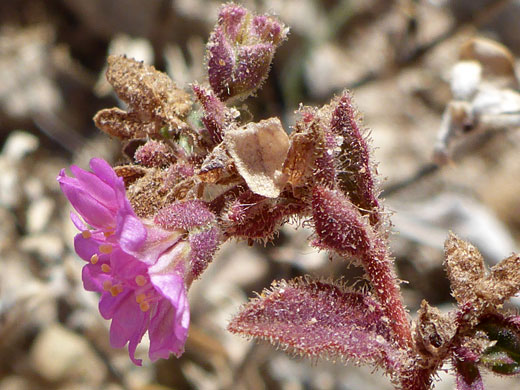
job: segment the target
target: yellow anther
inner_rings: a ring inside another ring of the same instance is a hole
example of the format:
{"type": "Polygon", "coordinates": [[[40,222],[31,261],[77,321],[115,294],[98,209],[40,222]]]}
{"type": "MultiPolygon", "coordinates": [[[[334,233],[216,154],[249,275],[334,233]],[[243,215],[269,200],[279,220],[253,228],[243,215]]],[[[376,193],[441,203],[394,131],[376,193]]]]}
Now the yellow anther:
{"type": "Polygon", "coordinates": [[[141,303],[145,301],[146,297],[146,295],[144,294],[138,294],[136,297],[136,302],[140,304],[141,303]]]}
{"type": "Polygon", "coordinates": [[[99,247],[100,252],[106,254],[108,254],[112,252],[113,248],[111,244],[101,244],[99,247]]]}
{"type": "Polygon", "coordinates": [[[103,233],[105,237],[106,238],[107,238],[114,234],[114,232],[112,231],[107,231],[103,233]]]}
{"type": "Polygon", "coordinates": [[[92,235],[90,231],[89,230],[85,230],[81,232],[82,237],[85,239],[87,239],[91,237],[92,235]]]}
{"type": "Polygon", "coordinates": [[[141,287],[145,285],[146,283],[146,277],[142,275],[138,275],[135,277],[135,281],[137,285],[141,287]]]}
{"type": "Polygon", "coordinates": [[[102,285],[103,286],[103,290],[107,291],[111,290],[112,286],[112,284],[110,280],[105,280],[102,285]]]}
{"type": "Polygon", "coordinates": [[[110,291],[111,295],[115,297],[123,291],[123,287],[120,285],[116,285],[112,287],[111,286],[110,291]]]}
{"type": "Polygon", "coordinates": [[[149,306],[148,302],[141,302],[139,305],[141,311],[145,312],[149,310],[150,308],[150,304],[149,306]]]}
{"type": "Polygon", "coordinates": [[[108,273],[111,271],[111,267],[107,264],[102,264],[101,269],[103,272],[108,273]]]}
{"type": "Polygon", "coordinates": [[[95,265],[97,262],[98,264],[99,258],[100,257],[96,254],[95,254],[90,258],[90,262],[95,265]]]}

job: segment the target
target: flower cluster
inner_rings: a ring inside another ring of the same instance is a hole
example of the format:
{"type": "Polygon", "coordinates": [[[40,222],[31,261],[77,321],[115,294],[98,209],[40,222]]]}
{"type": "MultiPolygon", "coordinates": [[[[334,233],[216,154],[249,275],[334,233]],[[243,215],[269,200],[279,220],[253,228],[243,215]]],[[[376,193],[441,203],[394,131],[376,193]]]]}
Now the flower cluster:
{"type": "Polygon", "coordinates": [[[172,353],[178,356],[183,353],[189,322],[189,308],[186,294],[189,269],[190,247],[183,229],[166,230],[138,218],[126,197],[124,182],[104,160],[92,159],[90,163],[91,173],[76,166],[70,168],[75,177],[68,177],[63,169],[57,178],[63,192],[82,219],[77,214],[71,213],[72,221],[81,232],[74,239],[75,250],[82,259],[88,262],[83,269],[83,282],[86,290],[101,292],[99,309],[104,319],[111,319],[110,342],[113,347],[120,348],[128,344],[130,357],[135,364],[140,365],[142,361],[135,358],[135,350],[147,330],[150,340],[149,356],[152,361],[168,357],[172,353]]]}
{"type": "Polygon", "coordinates": [[[219,245],[230,238],[266,242],[272,239],[281,225],[290,220],[301,220],[315,230],[310,244],[337,257],[362,266],[369,283],[365,290],[351,288],[338,281],[308,277],[273,282],[271,288],[244,305],[229,325],[229,330],[245,336],[264,339],[287,350],[307,356],[349,360],[382,367],[398,387],[407,390],[425,390],[431,388],[435,374],[446,362],[452,361],[459,390],[481,390],[484,386],[479,372],[482,367],[503,375],[520,375],[520,317],[499,311],[504,302],[520,291],[520,255],[514,254],[487,270],[478,249],[452,234],[446,242],[446,268],[458,306],[446,314],[423,301],[416,319],[412,320],[404,306],[389,244],[390,223],[380,193],[369,137],[346,90],[322,108],[300,107],[292,133],[288,136],[278,117],[248,123],[233,104],[256,92],[266,77],[275,51],[287,35],[288,29],[274,17],[254,14],[231,2],[220,9],[219,18],[207,46],[207,83],[192,85],[192,94],[177,88],[171,78],[152,67],[125,57],[110,57],[106,76],[120,98],[128,104],[128,112],[116,108],[101,110],[95,117],[95,124],[104,132],[140,146],[135,150],[124,148],[129,164],[112,169],[103,159],[92,159],[89,172],[72,165],[73,178],[61,171],[57,181],[77,213],[71,219],[80,232],[75,238],[76,253],[87,262],[82,271],[85,289],[101,293],[99,308],[103,318],[111,319],[110,340],[114,348],[128,345],[131,361],[140,365],[134,351],[147,331],[150,337],[150,360],[183,354],[190,319],[187,291],[193,280],[203,273],[219,245]]]}

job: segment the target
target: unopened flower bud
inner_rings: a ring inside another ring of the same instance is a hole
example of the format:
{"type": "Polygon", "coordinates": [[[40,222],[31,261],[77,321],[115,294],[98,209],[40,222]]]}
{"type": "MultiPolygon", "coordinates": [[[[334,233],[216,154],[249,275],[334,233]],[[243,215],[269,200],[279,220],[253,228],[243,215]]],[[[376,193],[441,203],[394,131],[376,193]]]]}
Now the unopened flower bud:
{"type": "Polygon", "coordinates": [[[234,97],[244,98],[256,91],[267,76],[274,53],[279,44],[286,38],[288,30],[284,25],[273,17],[263,15],[254,16],[241,6],[232,3],[223,6],[220,11],[218,22],[211,36],[207,46],[209,81],[212,88],[218,97],[224,101],[234,97]]]}

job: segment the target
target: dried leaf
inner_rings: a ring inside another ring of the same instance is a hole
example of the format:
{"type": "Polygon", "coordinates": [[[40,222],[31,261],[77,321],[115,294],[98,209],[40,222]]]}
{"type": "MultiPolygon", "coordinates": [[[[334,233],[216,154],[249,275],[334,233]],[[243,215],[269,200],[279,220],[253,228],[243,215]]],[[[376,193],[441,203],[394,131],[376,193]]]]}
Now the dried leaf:
{"type": "Polygon", "coordinates": [[[491,268],[490,274],[486,279],[482,287],[482,289],[486,296],[486,300],[495,304],[500,304],[520,291],[520,255],[516,254],[513,254],[491,268]]]}
{"type": "Polygon", "coordinates": [[[238,171],[253,192],[266,197],[275,198],[279,196],[286,182],[286,178],[282,173],[283,165],[286,159],[289,148],[289,139],[278,118],[272,118],[255,123],[250,123],[241,128],[228,131],[224,141],[230,154],[233,158],[238,171]]]}
{"type": "Polygon", "coordinates": [[[313,170],[315,155],[315,141],[310,134],[300,133],[292,133],[290,137],[290,146],[287,157],[282,170],[287,177],[287,182],[295,187],[305,185],[313,170]]]}
{"type": "Polygon", "coordinates": [[[273,282],[272,290],[265,290],[259,297],[252,300],[242,308],[238,315],[234,317],[228,327],[231,332],[266,340],[298,354],[312,357],[339,358],[360,363],[373,363],[381,365],[391,373],[395,373],[400,365],[400,352],[396,347],[392,339],[388,318],[384,316],[380,306],[368,293],[354,292],[336,284],[299,278],[288,281],[273,282]]]}
{"type": "Polygon", "coordinates": [[[482,256],[478,250],[471,244],[459,238],[454,234],[450,232],[449,236],[445,243],[445,264],[453,295],[457,301],[461,304],[477,299],[476,292],[485,275],[485,268],[482,256]]]}
{"type": "Polygon", "coordinates": [[[128,113],[118,109],[103,110],[98,113],[94,119],[97,127],[109,134],[124,139],[142,138],[148,135],[158,135],[164,126],[171,129],[178,130],[188,129],[188,125],[182,120],[190,111],[192,105],[189,95],[177,87],[173,81],[165,74],[156,70],[153,66],[149,66],[137,61],[121,56],[109,56],[108,62],[107,78],[119,97],[129,105],[128,113]]]}
{"type": "Polygon", "coordinates": [[[133,165],[125,165],[123,166],[114,167],[114,170],[118,176],[123,178],[126,187],[130,185],[140,178],[146,175],[147,169],[139,166],[133,165]]]}
{"type": "Polygon", "coordinates": [[[416,345],[420,347],[420,353],[428,358],[434,356],[442,356],[446,350],[457,329],[456,323],[449,315],[441,313],[437,308],[430,306],[424,299],[421,304],[415,329],[415,337],[416,345]]]}
{"type": "MultiPolygon", "coordinates": [[[[225,147],[221,144],[215,147],[206,157],[203,162],[198,173],[200,180],[206,183],[215,183],[231,173],[231,168],[233,164],[232,160],[226,152],[225,147]]],[[[233,168],[232,170],[237,177],[236,172],[233,168]]]]}
{"type": "Polygon", "coordinates": [[[157,133],[157,124],[153,122],[145,121],[136,114],[134,113],[128,113],[118,108],[100,110],[94,117],[94,123],[99,129],[112,136],[114,136],[124,140],[144,138],[149,134],[157,133]]]}
{"type": "Polygon", "coordinates": [[[336,160],[339,149],[339,143],[342,137],[335,135],[331,130],[329,125],[330,117],[330,107],[326,106],[320,110],[309,107],[304,107],[299,110],[300,118],[295,125],[295,129],[291,135],[291,147],[288,158],[284,167],[284,171],[288,176],[289,182],[294,185],[299,185],[315,183],[331,188],[335,186],[336,180],[336,160]]]}
{"type": "Polygon", "coordinates": [[[176,86],[176,85],[165,73],[157,71],[153,66],[146,65],[141,62],[121,56],[109,56],[108,61],[107,79],[121,99],[127,103],[133,110],[159,117],[166,122],[170,122],[173,118],[182,117],[188,114],[191,108],[191,102],[188,94],[176,86]]]}

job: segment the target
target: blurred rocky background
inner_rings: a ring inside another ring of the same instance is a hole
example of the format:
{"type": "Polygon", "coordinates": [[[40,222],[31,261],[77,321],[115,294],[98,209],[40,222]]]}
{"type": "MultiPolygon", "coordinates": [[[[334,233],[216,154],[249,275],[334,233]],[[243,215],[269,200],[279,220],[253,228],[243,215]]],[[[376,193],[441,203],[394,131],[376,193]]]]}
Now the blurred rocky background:
{"type": "MultiPolygon", "coordinates": [[[[285,226],[273,244],[265,246],[228,243],[189,294],[193,320],[184,356],[134,368],[124,350],[112,350],[108,343],[108,323],[97,313],[97,297],[81,288],[81,262],[72,249],[74,229],[69,220],[69,210],[55,180],[60,169],[73,163],[85,168],[90,157],[102,157],[114,163],[122,161],[120,144],[97,131],[91,119],[98,109],[120,105],[103,77],[107,54],[119,53],[153,64],[187,89],[191,81],[204,82],[204,44],[216,20],[219,2],[210,0],[1,0],[0,9],[0,390],[91,390],[185,390],[189,389],[304,390],[392,389],[382,374],[340,363],[312,362],[228,334],[224,327],[241,304],[275,280],[310,273],[357,282],[362,272],[308,248],[306,227],[285,226]]],[[[520,247],[520,107],[516,74],[520,49],[520,0],[252,0],[242,2],[251,9],[276,13],[292,29],[289,38],[278,51],[268,80],[256,97],[245,101],[254,120],[280,116],[289,132],[298,103],[320,105],[345,88],[351,89],[373,139],[385,197],[394,222],[393,248],[408,307],[413,314],[423,298],[449,311],[452,300],[442,264],[442,244],[450,228],[479,247],[491,265],[520,247]]],[[[487,389],[516,388],[520,381],[486,375],[487,389]]],[[[435,388],[452,389],[453,378],[443,372],[435,388]]]]}

